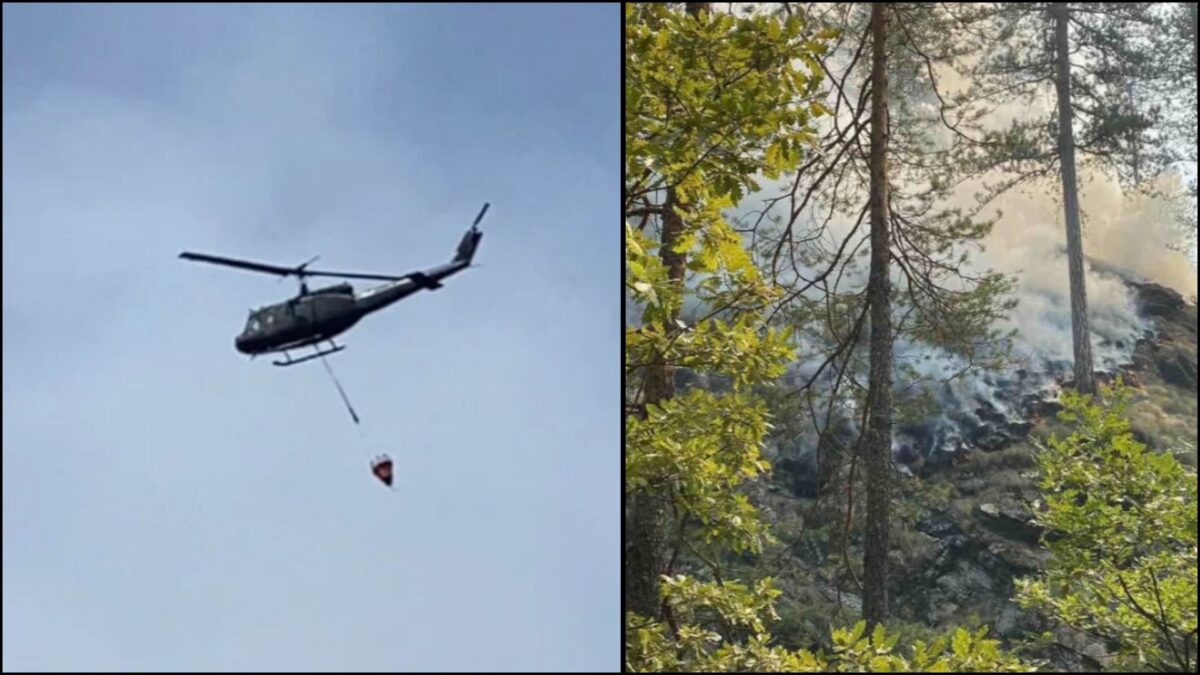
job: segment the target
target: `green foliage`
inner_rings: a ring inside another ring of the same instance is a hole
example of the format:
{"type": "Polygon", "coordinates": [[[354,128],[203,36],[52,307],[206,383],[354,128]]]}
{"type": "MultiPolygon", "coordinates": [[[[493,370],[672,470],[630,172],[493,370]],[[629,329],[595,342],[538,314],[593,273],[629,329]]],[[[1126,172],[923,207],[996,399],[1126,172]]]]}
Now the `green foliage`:
{"type": "MultiPolygon", "coordinates": [[[[682,305],[685,289],[671,281],[656,251],[658,244],[642,233],[626,226],[626,287],[635,302],[644,308],[643,320],[640,326],[625,328],[626,366],[635,370],[640,367],[667,364],[730,377],[736,390],[778,376],[792,353],[787,332],[759,330],[761,321],[749,312],[731,320],[709,317],[690,326],[671,320],[682,305]]],[[[729,305],[737,299],[768,298],[775,292],[762,283],[742,249],[732,250],[716,239],[706,237],[696,255],[700,258],[712,257],[713,272],[738,275],[734,289],[720,289],[715,283],[707,286],[712,293],[704,299],[729,305]]]]}
{"type": "Polygon", "coordinates": [[[1041,488],[1045,491],[1045,501],[1036,514],[1040,524],[1059,535],[1047,544],[1053,556],[1043,578],[1018,581],[1018,600],[1025,608],[1036,608],[1060,622],[1119,644],[1126,666],[1171,671],[1195,671],[1197,612],[1197,478],[1169,453],[1155,454],[1133,439],[1124,415],[1130,393],[1119,379],[1114,386],[1103,388],[1100,402],[1072,392],[1064,392],[1061,419],[1075,426],[1067,437],[1052,437],[1038,455],[1041,488]]]}
{"type": "MultiPolygon", "coordinates": [[[[1125,185],[1145,181],[1179,159],[1180,144],[1164,118],[1161,101],[1174,99],[1185,89],[1178,84],[1189,79],[1194,93],[1195,71],[1180,66],[1191,54],[1179,54],[1187,38],[1171,27],[1187,21],[1170,21],[1158,3],[1068,3],[1070,22],[1068,31],[1071,54],[1071,106],[1079,160],[1115,172],[1125,185]],[[1173,88],[1164,96],[1166,85],[1173,88]]],[[[1055,3],[1005,3],[982,15],[983,21],[976,27],[985,53],[974,76],[980,94],[1001,102],[1031,101],[1055,90],[1055,59],[1053,35],[1055,3]]],[[[1060,123],[1053,109],[1043,119],[1017,121],[1007,128],[989,131],[981,148],[985,157],[1012,172],[1015,182],[1052,174],[1059,159],[1055,140],[1060,123]]]]}
{"type": "MultiPolygon", "coordinates": [[[[787,331],[764,331],[752,312],[728,321],[710,317],[687,327],[665,321],[682,301],[682,288],[672,283],[654,250],[655,242],[627,227],[627,287],[645,308],[645,323],[626,329],[626,364],[632,382],[641,382],[644,369],[664,363],[723,376],[733,384],[731,392],[720,394],[698,389],[646,407],[643,414],[626,417],[626,488],[629,492],[648,489],[669,491],[676,510],[698,524],[703,542],[724,550],[760,552],[767,533],[751,503],[734,488],[770,468],[759,452],[762,440],[768,429],[765,406],[749,392],[752,385],[780,376],[792,354],[787,331]]],[[[769,294],[770,289],[758,282],[747,279],[745,287],[769,294]]],[[[718,251],[718,264],[725,270],[732,263],[718,251]]]]}
{"type": "MultiPolygon", "coordinates": [[[[641,323],[626,327],[626,491],[667,495],[673,516],[672,544],[706,560],[704,553],[759,552],[767,539],[766,528],[739,485],[769,469],[759,450],[768,428],[765,406],[750,391],[780,375],[793,354],[788,331],[766,330],[760,311],[778,293],[762,280],[741,239],[722,216],[749,190],[757,189],[753,175],[775,176],[795,164],[812,133],[811,119],[824,111],[802,101],[820,85],[820,72],[810,62],[823,41],[798,39],[803,23],[760,17],[738,19],[722,14],[685,15],[660,4],[626,5],[625,253],[627,293],[643,311],[641,323]],[[644,389],[652,372],[666,367],[713,375],[730,384],[729,391],[720,394],[698,389],[645,405],[644,389]],[[686,279],[673,278],[648,221],[675,217],[678,228],[672,252],[686,259],[686,279]],[[678,319],[687,296],[695,298],[708,314],[687,324],[678,319]]],[[[715,586],[675,575],[664,578],[662,589],[676,599],[679,613],[703,605],[720,616],[725,627],[763,628],[755,622],[763,598],[774,599],[761,583],[749,590],[733,582],[715,586]]],[[[684,631],[671,637],[686,649],[709,640],[708,634],[684,631]]],[[[653,642],[664,636],[646,628],[639,639],[653,642]]]]}
{"type": "Polygon", "coordinates": [[[742,482],[768,469],[769,465],[760,455],[759,444],[767,428],[762,404],[741,393],[718,395],[697,389],[648,408],[646,418],[628,417],[626,423],[626,487],[631,491],[669,483],[678,509],[700,523],[701,535],[707,544],[717,543],[721,549],[760,552],[765,535],[765,528],[745,496],[734,489],[742,482]]]}
{"type": "MultiPolygon", "coordinates": [[[[1034,672],[1037,668],[1001,652],[997,641],[986,639],[987,627],[973,633],[960,627],[928,645],[918,639],[912,645],[907,658],[896,651],[899,635],[891,634],[880,624],[867,636],[865,621],[860,621],[852,629],[839,628],[832,631],[832,653],[792,650],[770,645],[771,637],[759,631],[741,644],[727,644],[718,632],[693,624],[679,624],[673,637],[670,626],[630,614],[626,624],[626,667],[629,672],[670,671],[697,672],[1034,672]]],[[[681,607],[693,601],[694,596],[684,599],[668,590],[668,600],[681,607]]]]}
{"type": "MultiPolygon", "coordinates": [[[[963,181],[972,177],[964,163],[963,137],[977,122],[981,107],[953,97],[945,84],[970,65],[960,25],[983,10],[976,3],[888,5],[889,136],[887,165],[892,256],[891,328],[897,341],[931,344],[954,370],[934,371],[897,358],[895,382],[918,384],[919,380],[946,379],[953,372],[1000,367],[1009,361],[1010,335],[993,327],[1014,307],[1012,279],[972,263],[995,221],[978,217],[978,210],[955,207],[963,181]]],[[[794,5],[777,11],[805,13],[812,21],[809,31],[825,24],[843,36],[823,59],[831,89],[827,103],[837,120],[821,120],[821,152],[805,158],[794,180],[789,180],[764,217],[749,213],[744,226],[754,228],[763,268],[779,283],[790,288],[785,305],[773,314],[776,322],[798,326],[806,360],[839,352],[826,371],[846,372],[847,378],[795,382],[816,391],[810,396],[835,398],[834,416],[856,396],[846,381],[866,378],[864,302],[866,273],[861,268],[870,252],[864,216],[869,193],[868,145],[871,53],[868,42],[871,3],[794,5]]],[[[911,395],[921,393],[924,387],[897,388],[894,394],[896,424],[904,423],[911,395]]],[[[796,416],[809,414],[808,402],[793,396],[782,405],[800,408],[796,416]]]]}
{"type": "Polygon", "coordinates": [[[760,173],[771,179],[797,164],[804,149],[815,137],[811,124],[814,117],[828,114],[819,103],[806,101],[820,89],[821,69],[813,57],[825,51],[825,39],[801,40],[805,22],[793,17],[785,21],[763,16],[738,18],[722,13],[682,14],[661,3],[626,4],[625,116],[626,194],[631,201],[661,187],[674,186],[683,202],[693,204],[724,197],[733,202],[758,188],[753,176],[760,173]]]}
{"type": "Polygon", "coordinates": [[[863,637],[865,622],[860,621],[851,632],[844,629],[835,630],[833,635],[837,672],[1032,672],[1036,669],[1000,652],[997,641],[986,639],[987,627],[972,633],[963,628],[958,628],[928,645],[919,640],[913,644],[911,660],[893,652],[898,636],[887,637],[884,627],[877,625],[870,639],[863,637]]]}
{"type": "Polygon", "coordinates": [[[640,324],[626,326],[626,493],[648,491],[668,496],[673,518],[672,542],[709,565],[713,582],[672,571],[661,579],[660,591],[668,609],[662,621],[632,613],[626,615],[626,666],[633,671],[719,671],[824,672],[830,670],[1029,670],[995,651],[995,642],[971,633],[957,639],[958,650],[945,651],[952,637],[929,649],[918,642],[911,660],[893,654],[896,641],[881,630],[864,639],[861,628],[835,639],[832,657],[778,647],[766,631],[779,593],[769,578],[749,584],[722,578],[718,562],[724,553],[760,552],[769,535],[740,486],[770,469],[759,450],[770,425],[759,393],[781,375],[793,354],[790,331],[768,329],[764,310],[780,293],[763,279],[723,212],[756,188],[755,175],[774,177],[795,167],[816,136],[811,121],[829,111],[810,100],[820,86],[820,65],[815,59],[838,33],[826,30],[804,38],[804,21],[760,16],[740,19],[718,14],[684,15],[659,4],[626,5],[626,65],[625,286],[630,298],[644,310],[640,324]],[[695,389],[655,403],[643,404],[648,371],[665,366],[718,376],[731,385],[724,394],[695,389]],[[685,283],[672,279],[648,220],[677,216],[683,226],[673,250],[687,259],[685,283]],[[700,301],[702,317],[686,323],[677,319],[688,295],[700,301]]]}
{"type": "Polygon", "coordinates": [[[739,582],[712,583],[699,581],[684,575],[664,578],[662,593],[672,605],[676,619],[684,623],[696,623],[697,615],[714,612],[722,627],[751,629],[756,633],[763,633],[765,629],[762,618],[764,614],[770,619],[777,619],[773,606],[775,600],[780,594],[770,578],[761,579],[751,588],[739,582]]]}
{"type": "MultiPolygon", "coordinates": [[[[682,219],[682,230],[673,251],[686,256],[691,293],[710,307],[732,309],[761,307],[774,296],[762,283],[739,234],[726,221],[722,213],[758,187],[754,176],[773,178],[796,166],[814,137],[813,121],[827,112],[807,100],[821,88],[821,71],[813,56],[824,51],[826,38],[800,39],[805,24],[799,18],[785,21],[763,16],[739,18],[720,13],[682,14],[661,3],[626,4],[625,211],[627,218],[641,217],[640,224],[627,233],[627,286],[634,301],[646,308],[640,335],[626,337],[647,340],[646,349],[658,350],[677,341],[678,325],[663,325],[679,314],[684,288],[664,288],[665,270],[652,252],[655,244],[642,232],[651,215],[661,220],[671,210],[682,219]]],[[[707,329],[696,325],[693,336],[707,329]]]]}

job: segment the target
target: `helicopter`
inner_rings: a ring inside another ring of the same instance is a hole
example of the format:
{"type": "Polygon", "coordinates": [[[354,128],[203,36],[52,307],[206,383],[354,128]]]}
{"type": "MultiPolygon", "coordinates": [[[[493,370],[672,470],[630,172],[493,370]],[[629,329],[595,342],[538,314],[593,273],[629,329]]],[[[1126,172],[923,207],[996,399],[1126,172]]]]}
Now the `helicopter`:
{"type": "Polygon", "coordinates": [[[399,276],[310,270],[307,266],[319,258],[313,258],[297,267],[286,267],[186,251],[178,256],[191,261],[215,264],[284,277],[295,276],[300,286],[298,295],[285,301],[251,310],[243,332],[234,338],[236,350],[253,358],[265,354],[282,352],[286,361],[272,361],[277,366],[290,366],[341,351],[346,346],[336,344],[333,339],[353,326],[366,315],[384,308],[420,290],[437,290],[443,286],[442,280],[470,266],[483,233],[477,228],[490,204],[485,203],[471,226],[463,236],[451,261],[428,269],[399,276]],[[310,291],[305,280],[309,277],[381,280],[388,283],[356,293],[352,285],[346,282],[310,291]],[[293,360],[288,351],[313,345],[316,353],[293,360]],[[323,350],[319,345],[327,340],[331,348],[323,350]]]}

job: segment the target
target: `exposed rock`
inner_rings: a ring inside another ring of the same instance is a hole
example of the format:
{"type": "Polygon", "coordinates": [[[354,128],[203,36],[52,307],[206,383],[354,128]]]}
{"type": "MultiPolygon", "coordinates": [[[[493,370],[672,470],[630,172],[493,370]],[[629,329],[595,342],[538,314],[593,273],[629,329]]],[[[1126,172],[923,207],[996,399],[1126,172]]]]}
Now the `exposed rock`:
{"type": "Polygon", "coordinates": [[[931,420],[923,420],[921,421],[911,421],[898,425],[896,429],[896,435],[899,437],[906,437],[912,439],[912,443],[908,445],[915,451],[920,448],[926,448],[930,446],[933,440],[933,426],[931,420]]]}
{"type": "Polygon", "coordinates": [[[1040,394],[1036,394],[1026,398],[1026,410],[1035,418],[1044,418],[1053,417],[1064,408],[1062,404],[1059,400],[1043,400],[1040,394]]]}
{"type": "Polygon", "coordinates": [[[1172,317],[1184,309],[1185,303],[1181,295],[1174,290],[1152,283],[1133,284],[1138,292],[1138,298],[1143,316],[1152,317],[1172,317]]]}
{"type": "Polygon", "coordinates": [[[930,476],[955,465],[963,460],[967,451],[966,446],[958,439],[953,439],[942,445],[932,452],[919,473],[924,477],[930,476]]]}
{"type": "Polygon", "coordinates": [[[946,597],[960,604],[979,604],[975,601],[980,597],[987,594],[992,590],[995,583],[987,571],[977,565],[966,560],[961,560],[954,569],[940,577],[937,581],[937,587],[945,593],[946,597]]]}
{"type": "Polygon", "coordinates": [[[936,602],[932,613],[928,621],[934,624],[941,624],[949,622],[961,608],[958,604],[948,601],[936,602]]]}
{"type": "Polygon", "coordinates": [[[962,559],[968,558],[975,549],[976,543],[965,535],[952,535],[938,541],[938,554],[926,573],[926,577],[930,579],[936,579],[952,570],[962,559]]]}
{"type": "Polygon", "coordinates": [[[915,532],[914,537],[915,542],[911,546],[909,562],[915,567],[915,571],[921,571],[927,568],[930,564],[940,552],[939,540],[933,536],[919,532],[915,532]]]}
{"type": "Polygon", "coordinates": [[[774,472],[788,489],[797,497],[808,498],[813,498],[817,496],[819,485],[819,477],[814,462],[788,457],[784,457],[774,462],[774,472]]]}
{"type": "Polygon", "coordinates": [[[1031,624],[1035,623],[1035,618],[1011,601],[1006,603],[995,621],[993,632],[1003,638],[1019,638],[1031,632],[1031,624]]]}
{"type": "MultiPolygon", "coordinates": [[[[961,387],[960,381],[930,390],[935,404],[922,418],[897,423],[893,458],[900,473],[907,467],[947,491],[913,491],[920,503],[906,504],[926,513],[915,522],[915,532],[898,533],[889,552],[891,608],[897,617],[940,629],[980,619],[1004,639],[1020,640],[1053,628],[1038,612],[1023,610],[1012,601],[1014,580],[1042,571],[1049,555],[1038,541],[1055,541],[1057,532],[1045,532],[1032,522],[1028,504],[1043,497],[1025,455],[972,457],[969,453],[998,450],[1040,431],[1062,408],[1058,393],[1073,375],[1071,361],[1048,355],[1032,358],[1011,372],[983,375],[961,387]]],[[[1197,389],[1195,306],[1168,288],[1142,283],[1133,286],[1143,320],[1098,337],[1097,380],[1105,383],[1119,372],[1138,390],[1136,396],[1150,399],[1149,414],[1133,420],[1135,437],[1150,446],[1169,428],[1173,436],[1185,429],[1177,418],[1195,410],[1194,396],[1197,389]]],[[[811,573],[797,574],[794,581],[812,595],[810,603],[796,596],[797,606],[810,609],[835,600],[835,586],[857,590],[849,574],[832,571],[841,565],[841,550],[816,529],[790,539],[792,559],[811,573]]],[[[771,496],[798,502],[796,494],[814,495],[822,477],[834,470],[817,468],[811,434],[780,455],[797,459],[776,461],[777,478],[787,493],[771,496]]],[[[1048,669],[1095,673],[1109,660],[1102,643],[1091,642],[1086,636],[1057,633],[1054,644],[1030,656],[1049,659],[1048,669]]],[[[842,604],[849,615],[861,608],[860,597],[843,592],[842,604]]],[[[823,516],[816,523],[832,533],[839,531],[845,515],[830,522],[823,516]]],[[[849,554],[853,560],[862,556],[861,537],[852,537],[849,554]]],[[[854,444],[857,417],[849,416],[847,445],[854,444]]],[[[791,509],[775,508],[774,518],[790,519],[791,509]]],[[[830,611],[814,610],[819,625],[830,611]]]]}
{"type": "Polygon", "coordinates": [[[1013,577],[1031,574],[1040,569],[1044,561],[1044,555],[1021,544],[996,542],[992,544],[986,549],[980,552],[978,558],[981,565],[998,576],[1007,577],[1013,577]]]}
{"type": "Polygon", "coordinates": [[[1009,434],[1016,438],[1023,438],[1027,436],[1032,429],[1032,423],[1025,421],[1009,423],[1008,430],[1009,434]]]}
{"type": "Polygon", "coordinates": [[[1030,520],[1031,514],[1027,509],[990,503],[984,503],[979,506],[979,511],[984,515],[982,522],[992,530],[1004,537],[1036,545],[1043,530],[1030,520]]]}
{"type": "Polygon", "coordinates": [[[985,400],[976,399],[982,404],[975,409],[975,413],[981,420],[995,424],[1002,424],[1007,422],[1007,418],[1001,413],[989,402],[985,400]]]}
{"type": "Polygon", "coordinates": [[[969,437],[975,447],[990,452],[1000,450],[1010,444],[1014,440],[1002,432],[989,425],[983,425],[973,430],[969,437]]]}
{"type": "Polygon", "coordinates": [[[1010,573],[1005,562],[992,552],[990,547],[981,551],[978,556],[978,561],[981,566],[997,577],[1010,576],[1010,573]]]}
{"type": "MultiPolygon", "coordinates": [[[[856,615],[862,612],[862,600],[858,595],[842,590],[840,593],[840,599],[842,606],[852,614],[856,615]]],[[[817,587],[823,598],[832,603],[837,603],[839,596],[839,588],[825,584],[821,584],[817,587]]]]}
{"type": "Polygon", "coordinates": [[[1102,643],[1082,632],[1065,626],[1056,626],[1052,630],[1055,645],[1061,652],[1054,661],[1068,669],[1075,672],[1099,672],[1112,658],[1102,643]]]}
{"type": "Polygon", "coordinates": [[[1157,365],[1159,373],[1166,382],[1186,389],[1193,392],[1197,392],[1197,365],[1194,359],[1183,350],[1179,349],[1166,352],[1160,355],[1157,360],[1157,365]]]}
{"type": "Polygon", "coordinates": [[[917,523],[917,530],[938,539],[942,539],[956,535],[961,535],[962,531],[956,522],[946,512],[937,512],[927,516],[917,523]]]}
{"type": "Polygon", "coordinates": [[[986,482],[983,477],[975,476],[964,480],[958,484],[959,490],[963,495],[975,495],[986,486],[986,482]]]}
{"type": "Polygon", "coordinates": [[[918,450],[910,444],[901,444],[897,450],[894,456],[895,461],[905,465],[911,466],[922,459],[918,450]]]}

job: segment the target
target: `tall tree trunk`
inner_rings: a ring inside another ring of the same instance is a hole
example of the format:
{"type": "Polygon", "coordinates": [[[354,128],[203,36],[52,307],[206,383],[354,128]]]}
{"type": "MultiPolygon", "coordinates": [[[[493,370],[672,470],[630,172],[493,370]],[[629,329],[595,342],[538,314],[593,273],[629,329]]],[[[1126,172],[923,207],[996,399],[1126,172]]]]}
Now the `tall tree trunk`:
{"type": "MultiPolygon", "coordinates": [[[[670,495],[661,487],[643,489],[631,497],[632,529],[631,546],[627,560],[627,580],[629,592],[629,609],[647,616],[658,617],[660,608],[659,591],[659,577],[666,572],[666,548],[670,495]]],[[[682,237],[683,223],[674,208],[676,202],[674,189],[668,189],[662,223],[660,257],[672,283],[683,286],[686,269],[686,255],[675,252],[674,248],[682,237]]],[[[674,368],[663,364],[650,366],[646,371],[644,403],[649,405],[674,397],[674,368]]],[[[671,325],[676,316],[668,317],[667,325],[671,325]]]]}
{"type": "MultiPolygon", "coordinates": [[[[1135,185],[1141,185],[1141,167],[1140,148],[1136,135],[1132,141],[1132,162],[1133,180],[1135,185]]],[[[1137,109],[1134,91],[1133,81],[1130,77],[1125,84],[1128,109],[1128,113],[1131,117],[1137,114],[1137,109]]]]}
{"type": "MultiPolygon", "coordinates": [[[[660,488],[656,490],[645,490],[631,497],[632,530],[629,554],[626,561],[626,567],[629,609],[646,616],[661,618],[661,603],[659,597],[659,577],[668,572],[666,558],[671,494],[660,488]]],[[[686,254],[674,252],[675,247],[683,235],[684,223],[675,211],[676,197],[674,189],[667,189],[662,222],[660,257],[671,281],[682,288],[686,271],[686,254]]],[[[644,404],[653,404],[674,397],[674,369],[664,364],[647,369],[644,404]]],[[[709,3],[686,3],[686,12],[697,17],[703,11],[710,11],[709,3]]],[[[676,316],[668,317],[667,325],[671,325],[676,316]]]]}
{"type": "Polygon", "coordinates": [[[886,2],[871,5],[872,56],[870,158],[870,198],[871,256],[868,294],[871,314],[870,363],[866,441],[867,515],[865,539],[863,616],[869,627],[883,622],[888,614],[887,581],[888,524],[890,492],[890,460],[892,429],[892,342],[890,318],[890,281],[889,274],[890,240],[888,202],[887,148],[889,137],[887,55],[886,44],[890,7],[886,2]]]}
{"type": "Polygon", "coordinates": [[[1056,85],[1058,101],[1059,151],[1067,238],[1074,361],[1075,385],[1078,392],[1090,394],[1095,392],[1088,321],[1080,213],[1078,198],[1072,120],[1068,28],[1069,10],[1066,3],[1053,3],[1051,10],[1055,23],[1056,85]]]}

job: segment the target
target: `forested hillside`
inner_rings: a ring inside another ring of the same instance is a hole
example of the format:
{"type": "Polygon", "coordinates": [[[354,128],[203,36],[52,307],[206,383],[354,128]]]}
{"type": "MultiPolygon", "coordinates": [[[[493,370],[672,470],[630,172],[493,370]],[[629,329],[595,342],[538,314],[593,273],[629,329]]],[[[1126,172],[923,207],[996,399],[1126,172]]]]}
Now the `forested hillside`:
{"type": "Polygon", "coordinates": [[[1196,419],[1197,415],[1195,5],[1179,3],[687,3],[626,5],[625,256],[626,304],[625,664],[629,670],[1195,672],[1197,665],[1196,419]]]}

